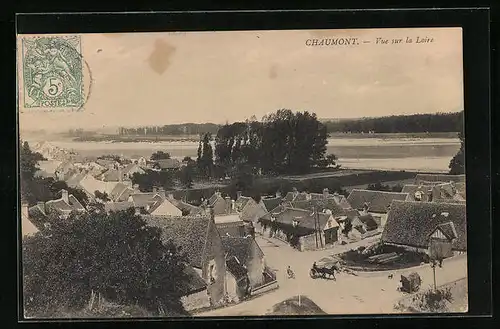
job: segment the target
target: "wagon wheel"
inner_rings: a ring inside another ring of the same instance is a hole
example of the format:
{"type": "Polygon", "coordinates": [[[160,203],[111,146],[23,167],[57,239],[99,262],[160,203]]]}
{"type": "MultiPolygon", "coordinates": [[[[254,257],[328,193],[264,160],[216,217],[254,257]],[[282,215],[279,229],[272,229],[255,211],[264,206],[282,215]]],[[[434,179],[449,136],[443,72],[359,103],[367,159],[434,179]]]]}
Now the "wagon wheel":
{"type": "Polygon", "coordinates": [[[309,273],[311,278],[316,279],[316,271],[312,269],[311,269],[309,273]]]}

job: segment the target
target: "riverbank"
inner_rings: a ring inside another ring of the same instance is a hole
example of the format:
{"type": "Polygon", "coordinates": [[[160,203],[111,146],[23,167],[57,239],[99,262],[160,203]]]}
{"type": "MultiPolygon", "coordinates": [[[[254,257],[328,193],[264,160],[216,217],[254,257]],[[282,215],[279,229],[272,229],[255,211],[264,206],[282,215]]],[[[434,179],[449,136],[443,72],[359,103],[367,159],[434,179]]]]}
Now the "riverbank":
{"type": "MultiPolygon", "coordinates": [[[[160,142],[178,141],[195,142],[199,141],[199,135],[128,135],[106,134],[94,134],[96,135],[78,136],[66,136],[66,138],[75,142],[110,142],[114,143],[141,142],[155,143],[160,142]]],[[[454,139],[458,138],[458,132],[439,132],[417,133],[352,133],[332,132],[328,134],[329,138],[344,139],[372,139],[395,140],[405,139],[409,140],[434,139],[454,139]]]]}

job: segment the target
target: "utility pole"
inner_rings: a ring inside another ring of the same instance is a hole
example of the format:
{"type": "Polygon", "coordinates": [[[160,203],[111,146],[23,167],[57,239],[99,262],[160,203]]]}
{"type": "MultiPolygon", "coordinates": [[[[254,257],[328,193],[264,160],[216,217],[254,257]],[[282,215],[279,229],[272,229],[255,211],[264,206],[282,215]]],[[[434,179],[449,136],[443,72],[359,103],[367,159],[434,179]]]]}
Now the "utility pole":
{"type": "Polygon", "coordinates": [[[318,248],[318,242],[317,229],[316,212],[316,206],[313,206],[314,225],[315,234],[315,238],[316,248],[318,248]]]}

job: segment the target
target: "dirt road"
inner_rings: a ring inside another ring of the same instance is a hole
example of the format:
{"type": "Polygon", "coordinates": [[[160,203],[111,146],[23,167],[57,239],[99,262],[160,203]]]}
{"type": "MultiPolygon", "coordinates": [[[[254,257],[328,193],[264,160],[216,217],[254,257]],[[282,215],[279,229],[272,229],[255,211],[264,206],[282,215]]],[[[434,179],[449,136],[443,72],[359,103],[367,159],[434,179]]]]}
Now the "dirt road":
{"type": "MultiPolygon", "coordinates": [[[[395,313],[394,304],[405,295],[397,291],[400,275],[412,272],[418,272],[422,279],[422,290],[433,285],[433,277],[432,268],[428,265],[389,272],[368,273],[356,276],[343,273],[337,275],[337,280],[313,279],[309,278],[309,270],[313,262],[329,255],[341,253],[352,248],[373,243],[379,238],[373,237],[354,244],[339,246],[329,250],[305,252],[298,252],[283,242],[265,238],[257,237],[257,241],[266,255],[266,261],[270,267],[275,269],[280,288],[257,298],[229,307],[198,314],[196,316],[229,316],[264,315],[273,305],[293,296],[300,295],[307,296],[327,313],[332,314],[382,314],[395,313]],[[296,279],[288,279],[286,275],[286,267],[290,265],[296,275],[296,279]],[[395,277],[392,279],[387,278],[390,273],[395,277]]],[[[436,269],[437,284],[440,285],[467,277],[467,269],[466,254],[445,260],[442,268],[436,269]]]]}

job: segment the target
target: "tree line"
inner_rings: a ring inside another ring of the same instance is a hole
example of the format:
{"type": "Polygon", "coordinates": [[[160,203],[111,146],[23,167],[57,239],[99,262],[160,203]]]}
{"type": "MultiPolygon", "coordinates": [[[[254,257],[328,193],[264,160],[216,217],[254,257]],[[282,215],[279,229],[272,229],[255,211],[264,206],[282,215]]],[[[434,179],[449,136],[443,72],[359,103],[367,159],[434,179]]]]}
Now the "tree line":
{"type": "Polygon", "coordinates": [[[328,132],[337,132],[366,133],[370,132],[379,133],[414,133],[437,132],[457,132],[461,131],[463,124],[463,119],[464,111],[454,113],[419,114],[409,115],[397,115],[374,118],[366,118],[349,120],[329,121],[324,122],[328,132]]]}
{"type": "Polygon", "coordinates": [[[190,135],[198,135],[208,133],[216,134],[220,126],[216,124],[210,123],[199,124],[191,123],[187,123],[185,124],[178,124],[158,126],[150,126],[131,128],[122,127],[118,128],[118,134],[121,136],[167,136],[190,135]]]}
{"type": "MultiPolygon", "coordinates": [[[[409,115],[396,115],[373,118],[369,118],[338,120],[321,120],[325,126],[327,133],[343,132],[362,133],[367,133],[371,131],[378,133],[412,133],[435,132],[459,132],[463,123],[463,111],[455,113],[419,114],[409,115]]],[[[210,123],[199,124],[195,123],[187,123],[185,124],[177,124],[158,126],[151,126],[131,128],[121,127],[118,130],[118,134],[124,136],[156,136],[199,135],[203,135],[209,133],[214,136],[218,134],[218,130],[227,125],[221,125],[210,123]]],[[[77,130],[71,132],[76,136],[85,135],[86,132],[77,130]]],[[[253,115],[251,121],[257,121],[253,115]]]]}

